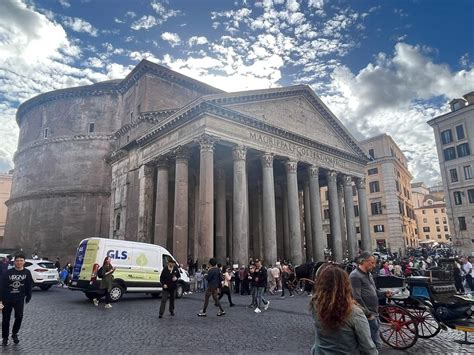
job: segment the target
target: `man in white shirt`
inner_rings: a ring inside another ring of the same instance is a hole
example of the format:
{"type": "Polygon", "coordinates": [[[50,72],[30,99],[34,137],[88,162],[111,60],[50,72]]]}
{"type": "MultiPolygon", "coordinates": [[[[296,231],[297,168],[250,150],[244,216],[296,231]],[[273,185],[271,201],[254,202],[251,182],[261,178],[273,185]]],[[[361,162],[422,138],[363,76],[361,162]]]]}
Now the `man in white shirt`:
{"type": "Polygon", "coordinates": [[[462,269],[465,276],[466,282],[471,291],[474,291],[473,283],[473,279],[472,275],[473,273],[473,269],[472,265],[468,260],[467,258],[463,257],[461,261],[462,261],[462,269]]]}

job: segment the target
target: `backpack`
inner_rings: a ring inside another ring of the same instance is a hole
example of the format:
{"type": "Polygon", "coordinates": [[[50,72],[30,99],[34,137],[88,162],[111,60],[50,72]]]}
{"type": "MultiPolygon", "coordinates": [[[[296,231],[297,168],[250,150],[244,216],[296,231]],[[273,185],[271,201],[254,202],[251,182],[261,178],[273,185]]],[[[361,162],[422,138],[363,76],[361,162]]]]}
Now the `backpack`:
{"type": "Polygon", "coordinates": [[[99,278],[103,278],[104,276],[104,268],[103,266],[99,268],[97,272],[97,277],[99,278]]]}

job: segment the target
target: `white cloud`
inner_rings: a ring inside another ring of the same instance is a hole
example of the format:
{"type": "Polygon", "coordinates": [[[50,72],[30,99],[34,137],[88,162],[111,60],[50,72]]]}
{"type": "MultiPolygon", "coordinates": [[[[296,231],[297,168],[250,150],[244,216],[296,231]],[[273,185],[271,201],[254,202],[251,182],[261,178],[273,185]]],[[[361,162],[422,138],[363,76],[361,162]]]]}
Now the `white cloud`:
{"type": "Polygon", "coordinates": [[[158,25],[158,22],[155,17],[154,17],[150,15],[146,16],[146,15],[132,23],[131,27],[133,30],[148,29],[158,25]]]}
{"type": "Polygon", "coordinates": [[[172,17],[175,17],[181,14],[181,11],[172,9],[168,9],[161,3],[155,0],[151,2],[151,6],[163,23],[172,17]]]}
{"type": "Polygon", "coordinates": [[[71,6],[69,2],[66,0],[59,0],[59,2],[61,5],[62,6],[65,8],[69,8],[71,6]]]}
{"type": "Polygon", "coordinates": [[[188,43],[189,46],[202,45],[208,43],[208,41],[206,37],[202,36],[193,36],[189,38],[188,43]]]}
{"type": "Polygon", "coordinates": [[[97,37],[98,33],[97,29],[94,27],[88,22],[82,19],[65,16],[63,18],[63,24],[67,27],[72,29],[73,31],[87,33],[94,37],[97,37]]]}
{"type": "Polygon", "coordinates": [[[474,69],[452,72],[447,65],[434,63],[422,47],[399,43],[395,47],[393,55],[379,54],[375,63],[371,63],[354,75],[347,67],[341,66],[335,69],[332,75],[332,84],[322,97],[325,102],[351,131],[360,139],[383,133],[389,133],[409,158],[409,167],[416,180],[432,183],[439,179],[439,168],[432,129],[425,123],[430,119],[447,111],[447,102],[456,97],[460,97],[471,90],[474,79],[474,69]],[[439,101],[444,101],[444,105],[440,107],[439,101]]]}
{"type": "Polygon", "coordinates": [[[162,41],[163,40],[167,42],[172,46],[170,47],[174,47],[180,44],[181,42],[181,40],[178,34],[175,33],[165,32],[161,34],[162,41]]]}
{"type": "Polygon", "coordinates": [[[127,11],[129,12],[126,12],[125,16],[133,19],[134,18],[137,16],[136,13],[132,11],[127,11]]]}

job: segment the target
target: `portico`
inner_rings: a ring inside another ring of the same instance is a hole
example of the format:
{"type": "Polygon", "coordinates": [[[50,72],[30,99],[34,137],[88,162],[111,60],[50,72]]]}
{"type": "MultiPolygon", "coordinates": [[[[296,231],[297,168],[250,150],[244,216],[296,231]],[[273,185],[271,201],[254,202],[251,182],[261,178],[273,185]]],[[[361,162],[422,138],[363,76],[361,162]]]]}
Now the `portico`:
{"type": "MultiPolygon", "coordinates": [[[[141,241],[159,244],[168,248],[180,263],[186,263],[189,256],[201,264],[207,262],[210,257],[216,257],[223,263],[227,256],[235,263],[241,265],[248,263],[249,258],[263,258],[266,265],[285,258],[298,265],[308,260],[321,261],[329,242],[334,260],[341,261],[345,256],[354,257],[359,245],[356,239],[354,209],[352,198],[354,189],[364,201],[366,192],[358,181],[364,178],[364,168],[367,158],[355,140],[307,86],[298,86],[289,88],[262,90],[251,92],[205,96],[192,105],[177,111],[137,137],[134,144],[116,151],[111,156],[113,187],[122,191],[131,183],[125,177],[133,168],[145,172],[139,181],[137,191],[141,207],[136,211],[127,211],[127,207],[113,199],[121,195],[113,192],[111,204],[115,220],[117,215],[138,214],[137,234],[141,241]],[[329,188],[331,235],[323,235],[320,189],[323,185],[329,188]]],[[[368,225],[367,205],[359,202],[359,217],[361,221],[362,245],[370,240],[368,225]]]]}

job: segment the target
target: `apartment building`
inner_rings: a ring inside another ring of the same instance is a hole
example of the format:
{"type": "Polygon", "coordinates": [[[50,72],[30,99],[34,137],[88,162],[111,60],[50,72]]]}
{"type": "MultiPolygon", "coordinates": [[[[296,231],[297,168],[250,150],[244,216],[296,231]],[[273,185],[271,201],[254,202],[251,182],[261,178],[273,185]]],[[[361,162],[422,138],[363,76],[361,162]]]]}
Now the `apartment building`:
{"type": "Polygon", "coordinates": [[[474,253],[474,156],[471,150],[474,145],[474,91],[465,95],[460,99],[455,99],[450,102],[451,111],[430,120],[428,124],[433,128],[434,132],[445,196],[449,227],[454,248],[461,254],[470,255],[474,253]]]}

